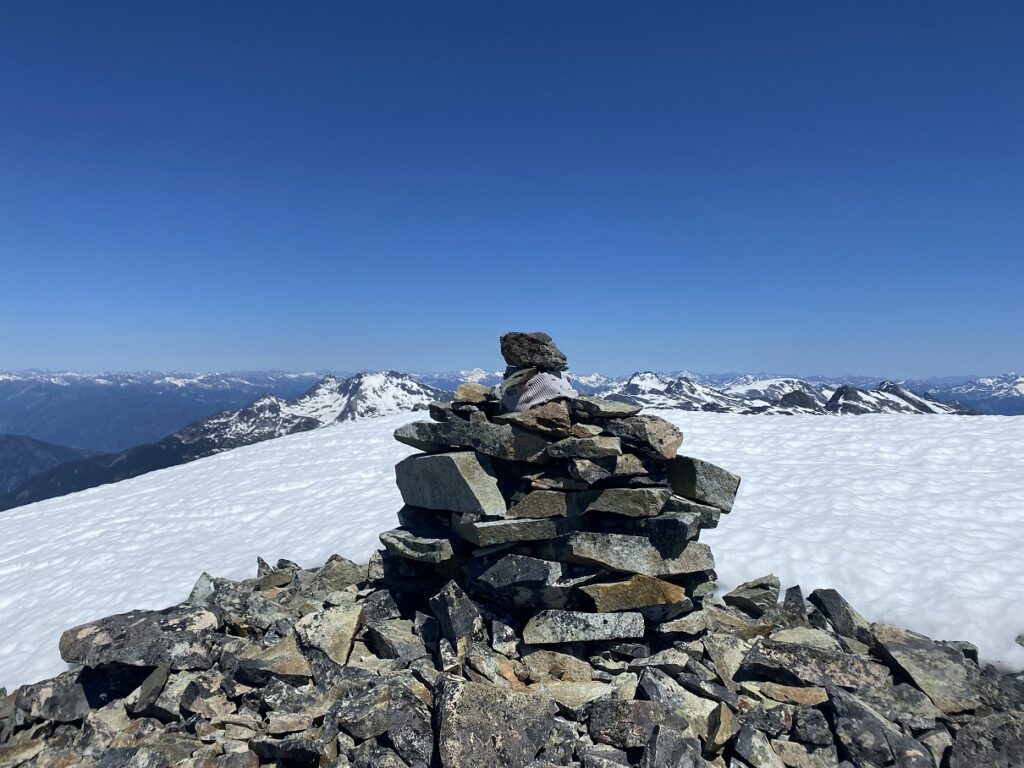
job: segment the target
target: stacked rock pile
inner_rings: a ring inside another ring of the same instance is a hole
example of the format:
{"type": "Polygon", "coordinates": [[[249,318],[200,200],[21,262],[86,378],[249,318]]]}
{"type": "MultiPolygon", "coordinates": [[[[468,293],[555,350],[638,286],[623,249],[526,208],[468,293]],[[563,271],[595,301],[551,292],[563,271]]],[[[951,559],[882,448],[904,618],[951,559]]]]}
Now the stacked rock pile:
{"type": "Polygon", "coordinates": [[[0,696],[0,768],[578,768],[1013,768],[1024,765],[1024,677],[979,667],[976,650],[967,643],[941,642],[886,624],[870,624],[834,590],[785,590],[772,575],[747,583],[718,599],[711,596],[712,560],[696,535],[730,509],[739,479],[706,463],[676,455],[682,436],[670,425],[623,405],[574,396],[558,374],[566,362],[546,335],[516,334],[502,339],[511,370],[496,394],[474,385],[462,387],[453,403],[432,408],[435,421],[399,429],[399,438],[425,451],[402,462],[396,472],[406,505],[399,514],[401,528],[381,534],[386,549],[362,567],[337,556],[318,568],[260,562],[256,577],[241,582],[201,575],[186,603],[161,611],[133,611],[69,629],[59,641],[68,672],[0,696]]]}
{"type": "Polygon", "coordinates": [[[424,451],[397,464],[397,482],[406,505],[398,513],[401,527],[383,534],[385,575],[395,588],[416,594],[434,593],[450,581],[520,632],[533,645],[636,639],[652,634],[669,636],[714,588],[714,562],[709,546],[698,541],[700,530],[717,526],[721,514],[731,511],[740,478],[705,461],[676,454],[684,438],[675,426],[656,416],[640,414],[639,406],[584,396],[566,397],[559,387],[531,387],[538,377],[565,367],[566,358],[545,334],[508,333],[501,338],[502,353],[512,369],[498,392],[476,384],[462,384],[451,404],[435,404],[430,411],[433,422],[415,422],[397,429],[395,439],[424,451]],[[524,394],[532,405],[524,410],[507,411],[502,401],[522,404],[524,394]]]}

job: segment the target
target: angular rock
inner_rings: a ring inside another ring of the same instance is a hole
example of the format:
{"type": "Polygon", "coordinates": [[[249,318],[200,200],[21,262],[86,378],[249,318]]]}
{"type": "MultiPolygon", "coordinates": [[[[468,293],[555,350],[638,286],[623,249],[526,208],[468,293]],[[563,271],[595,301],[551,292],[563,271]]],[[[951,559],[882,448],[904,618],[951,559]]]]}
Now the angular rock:
{"type": "Polygon", "coordinates": [[[672,605],[692,605],[687,597],[684,589],[678,585],[653,577],[637,574],[624,581],[584,585],[580,589],[590,597],[593,602],[595,612],[610,612],[631,610],[649,606],[672,605]]]}
{"type": "Polygon", "coordinates": [[[265,685],[271,676],[295,685],[302,685],[309,682],[312,677],[312,670],[310,664],[299,648],[295,634],[291,633],[268,648],[263,648],[258,645],[249,645],[239,656],[235,676],[239,681],[252,685],[265,685]]]}
{"type": "Polygon", "coordinates": [[[532,648],[523,652],[523,662],[529,671],[531,680],[538,682],[545,679],[553,678],[565,681],[578,682],[590,682],[593,678],[594,670],[587,662],[572,655],[549,650],[532,648]]]}
{"type": "Polygon", "coordinates": [[[780,582],[777,576],[770,575],[741,584],[722,598],[726,604],[734,607],[755,618],[759,618],[769,611],[777,606],[780,592],[780,582]]]}
{"type": "Polygon", "coordinates": [[[443,423],[427,422],[414,422],[395,429],[394,438],[400,442],[430,453],[437,453],[460,449],[470,449],[495,458],[517,461],[537,461],[550,442],[542,436],[514,425],[493,423],[486,421],[471,421],[455,420],[443,423]]]}
{"type": "Polygon", "coordinates": [[[788,768],[838,768],[838,760],[835,748],[830,745],[816,748],[807,746],[798,742],[773,739],[770,743],[773,750],[788,768]]]}
{"type": "Polygon", "coordinates": [[[471,452],[432,455],[413,455],[396,464],[397,483],[406,504],[419,507],[498,516],[504,515],[506,506],[489,461],[471,452]]]}
{"type": "Polygon", "coordinates": [[[456,516],[453,520],[453,529],[458,536],[480,547],[551,539],[559,536],[567,528],[564,518],[523,519],[510,519],[483,521],[473,519],[469,516],[456,516]]]}
{"type": "Polygon", "coordinates": [[[759,675],[783,684],[825,686],[832,685],[854,689],[874,685],[888,684],[889,676],[888,671],[884,666],[857,656],[831,651],[826,651],[804,646],[778,642],[761,638],[757,640],[743,659],[740,670],[746,674],[759,675]]]}
{"type": "Polygon", "coordinates": [[[847,638],[852,638],[869,645],[873,642],[870,627],[867,621],[834,589],[818,589],[811,592],[808,599],[829,621],[837,633],[847,638]]]}
{"type": "Polygon", "coordinates": [[[703,768],[709,764],[702,758],[700,742],[692,738],[687,738],[678,731],[665,726],[657,725],[652,731],[638,764],[639,768],[703,768]]]}
{"type": "Polygon", "coordinates": [[[340,666],[344,666],[347,662],[356,634],[362,626],[363,607],[360,603],[348,606],[331,607],[308,614],[297,621],[294,627],[296,637],[301,647],[310,652],[318,651],[322,653],[331,661],[340,666]]]}
{"type": "Polygon", "coordinates": [[[619,438],[624,447],[652,458],[664,460],[673,459],[683,440],[683,435],[674,425],[657,416],[645,415],[638,415],[612,420],[605,424],[605,431],[619,438]]]}
{"type": "Polygon", "coordinates": [[[380,658],[398,659],[403,663],[408,663],[428,655],[423,639],[415,634],[413,621],[402,619],[389,619],[385,621],[368,624],[366,628],[366,639],[380,658]]]}
{"type": "Polygon", "coordinates": [[[523,631],[523,642],[532,645],[538,645],[644,637],[644,620],[642,614],[629,612],[611,613],[594,613],[558,610],[546,610],[536,615],[529,620],[523,631]]]}
{"type": "Polygon", "coordinates": [[[899,735],[898,729],[867,706],[856,697],[838,688],[830,688],[829,693],[834,719],[834,728],[837,741],[858,765],[888,765],[894,761],[890,738],[899,735]]]}
{"type": "Polygon", "coordinates": [[[564,401],[550,401],[525,410],[501,414],[494,417],[494,421],[499,424],[514,424],[524,429],[545,434],[563,437],[570,435],[572,425],[568,407],[564,401]]]}
{"type": "Polygon", "coordinates": [[[434,690],[435,718],[437,725],[437,752],[443,768],[523,768],[533,760],[546,741],[555,724],[556,703],[532,695],[441,676],[434,690]]]}
{"type": "Polygon", "coordinates": [[[449,640],[458,655],[463,656],[474,643],[485,643],[487,638],[484,621],[475,605],[466,593],[454,581],[450,581],[444,588],[430,599],[430,605],[438,622],[442,636],[449,640]]]}
{"type": "Polygon", "coordinates": [[[786,768],[782,761],[772,748],[767,737],[762,733],[745,724],[740,730],[736,737],[734,748],[735,754],[742,758],[751,768],[786,768]]]}
{"type": "Polygon", "coordinates": [[[957,650],[931,640],[925,636],[889,625],[873,624],[871,631],[879,653],[886,662],[908,677],[916,687],[923,691],[941,711],[947,714],[954,714],[975,709],[981,704],[978,692],[979,671],[977,666],[957,650]]]}
{"type": "Polygon", "coordinates": [[[586,459],[598,459],[617,456],[622,453],[621,443],[618,437],[596,436],[586,438],[568,437],[547,446],[546,455],[552,458],[559,459],[581,458],[586,459]]]}
{"type": "Polygon", "coordinates": [[[1018,712],[1008,713],[996,713],[970,721],[960,730],[954,743],[949,759],[949,768],[1013,768],[1024,765],[1024,713],[1018,712]]]}
{"type": "Polygon", "coordinates": [[[673,491],[682,496],[720,509],[725,512],[731,511],[740,482],[740,478],[724,469],[708,462],[696,458],[684,456],[676,456],[668,465],[668,478],[673,491]]]}
{"type": "Polygon", "coordinates": [[[581,395],[569,401],[569,405],[573,415],[577,418],[608,419],[623,418],[635,415],[642,411],[642,406],[623,402],[608,400],[588,395],[581,395]]]}
{"type": "Polygon", "coordinates": [[[789,629],[783,629],[773,633],[769,637],[772,641],[805,646],[831,652],[842,652],[842,648],[835,636],[822,630],[805,627],[798,627],[789,629]]]}
{"type": "Polygon", "coordinates": [[[545,543],[541,550],[552,552],[552,559],[601,567],[614,571],[652,576],[680,575],[710,571],[715,567],[709,546],[698,542],[689,542],[679,554],[668,558],[663,557],[656,546],[645,537],[625,534],[603,534],[591,532],[574,532],[545,543]]]}
{"type": "Polygon", "coordinates": [[[919,731],[936,728],[936,722],[943,714],[924,693],[908,684],[901,683],[891,687],[883,686],[858,689],[857,697],[891,722],[919,731]]]}
{"type": "Polygon", "coordinates": [[[534,490],[527,494],[519,501],[511,506],[508,512],[508,518],[534,518],[565,517],[571,514],[577,514],[579,510],[576,501],[577,494],[570,494],[559,491],[549,490],[534,490]]]}
{"type": "Polygon", "coordinates": [[[593,703],[589,709],[589,728],[592,738],[597,742],[617,747],[621,749],[632,749],[646,746],[656,726],[663,725],[681,733],[686,731],[689,724],[680,712],[659,702],[644,700],[601,700],[593,703]]]}
{"type": "Polygon", "coordinates": [[[518,368],[536,368],[547,371],[562,371],[567,369],[567,357],[560,351],[548,334],[541,332],[507,332],[500,337],[500,348],[502,356],[508,365],[518,368]]]}
{"type": "Polygon", "coordinates": [[[671,491],[666,488],[608,488],[594,493],[586,508],[587,513],[600,512],[630,517],[653,517],[658,515],[671,495],[671,491]]]}
{"type": "Polygon", "coordinates": [[[464,382],[457,387],[454,398],[456,402],[461,402],[477,404],[483,403],[494,399],[494,393],[493,388],[485,386],[476,382],[464,382]]]}
{"type": "Polygon", "coordinates": [[[587,706],[595,701],[613,699],[617,694],[617,688],[607,683],[596,681],[543,680],[530,685],[528,691],[550,699],[560,704],[560,710],[574,719],[581,719],[587,706]]]}
{"type": "Polygon", "coordinates": [[[456,557],[456,549],[461,543],[461,539],[453,539],[450,529],[422,529],[415,531],[404,529],[393,529],[379,534],[380,541],[391,555],[419,562],[434,564],[439,564],[451,561],[456,557]]]}
{"type": "Polygon", "coordinates": [[[574,595],[574,588],[593,580],[600,572],[596,569],[575,568],[566,564],[517,554],[508,554],[495,559],[481,559],[471,562],[467,568],[470,589],[494,600],[505,602],[518,607],[566,607],[574,595]]]}
{"type": "Polygon", "coordinates": [[[82,664],[92,667],[115,663],[133,666],[152,667],[166,665],[175,670],[210,668],[215,660],[214,636],[219,624],[214,613],[198,607],[176,607],[161,611],[134,611],[105,618],[67,630],[62,634],[59,644],[60,655],[65,662],[82,664]]]}

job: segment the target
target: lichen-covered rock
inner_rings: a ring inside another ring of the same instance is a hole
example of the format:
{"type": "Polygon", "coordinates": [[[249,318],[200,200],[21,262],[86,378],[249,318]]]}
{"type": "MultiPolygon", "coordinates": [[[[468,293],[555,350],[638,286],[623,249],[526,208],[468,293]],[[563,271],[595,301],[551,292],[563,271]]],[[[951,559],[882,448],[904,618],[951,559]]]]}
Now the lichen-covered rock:
{"type": "Polygon", "coordinates": [[[471,449],[495,458],[518,461],[534,461],[540,458],[550,441],[544,437],[513,424],[501,424],[484,421],[470,421],[457,420],[442,423],[428,422],[415,422],[401,426],[393,432],[395,439],[420,450],[434,453],[462,449],[471,449]]]}
{"type": "Polygon", "coordinates": [[[605,431],[619,438],[623,446],[633,451],[656,459],[667,460],[674,458],[678,449],[684,440],[680,430],[672,424],[657,416],[643,415],[636,415],[609,421],[605,425],[605,431]]]}
{"type": "Polygon", "coordinates": [[[740,482],[740,478],[724,469],[708,462],[688,456],[676,456],[668,465],[668,480],[675,493],[692,500],[718,508],[725,512],[731,511],[740,482]]]}
{"type": "Polygon", "coordinates": [[[832,685],[855,689],[866,686],[888,684],[890,675],[884,666],[851,654],[834,651],[827,651],[801,645],[779,642],[761,638],[756,641],[743,659],[740,670],[786,684],[824,686],[832,685]]]}
{"type": "Polygon", "coordinates": [[[535,368],[548,371],[561,371],[567,369],[567,357],[558,348],[548,334],[541,332],[507,332],[500,337],[500,352],[508,365],[518,368],[535,368]]]}
{"type": "Polygon", "coordinates": [[[714,568],[714,561],[709,547],[699,542],[689,542],[678,554],[666,558],[647,537],[624,534],[603,534],[592,532],[574,532],[544,543],[540,551],[550,553],[552,559],[587,565],[593,565],[624,573],[637,573],[649,576],[664,576],[688,574],[709,571],[714,568]]]}
{"type": "Polygon", "coordinates": [[[437,727],[437,751],[443,768],[523,768],[532,761],[543,746],[555,724],[556,704],[551,700],[483,684],[463,681],[447,677],[440,677],[434,690],[434,702],[437,727]]]}
{"type": "Polygon", "coordinates": [[[644,637],[644,622],[642,614],[629,612],[607,613],[598,613],[558,610],[546,610],[531,618],[523,630],[523,639],[527,644],[536,645],[644,637]]]}
{"type": "Polygon", "coordinates": [[[70,629],[62,634],[59,644],[62,659],[69,663],[78,663],[93,667],[114,663],[146,667],[168,666],[173,669],[208,669],[216,658],[215,635],[219,622],[213,613],[203,608],[180,606],[162,611],[134,611],[109,617],[70,629]]]}
{"type": "Polygon", "coordinates": [[[430,455],[413,455],[396,464],[396,476],[399,489],[406,504],[426,508],[492,515],[504,515],[507,503],[498,489],[497,481],[487,459],[471,452],[430,455]]]}

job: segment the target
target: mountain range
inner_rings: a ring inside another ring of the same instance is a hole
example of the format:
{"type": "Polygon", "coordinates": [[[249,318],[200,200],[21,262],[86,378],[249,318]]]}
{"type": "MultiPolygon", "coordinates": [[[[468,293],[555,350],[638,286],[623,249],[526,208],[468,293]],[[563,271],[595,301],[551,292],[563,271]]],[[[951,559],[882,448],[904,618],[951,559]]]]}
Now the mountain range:
{"type": "MultiPolygon", "coordinates": [[[[11,424],[23,426],[28,436],[0,437],[0,510],[113,482],[257,442],[341,422],[426,408],[429,402],[450,397],[450,392],[466,380],[491,385],[501,380],[501,372],[475,369],[461,372],[405,374],[393,371],[357,374],[353,376],[271,372],[240,374],[169,375],[156,373],[87,375],[34,372],[0,375],[0,431],[12,431],[11,424]],[[68,447],[40,441],[40,435],[62,434],[65,446],[122,444],[134,435],[148,439],[116,450],[68,447]],[[212,403],[243,401],[209,415],[212,403]],[[174,425],[170,432],[152,436],[166,422],[174,425]],[[200,411],[202,416],[181,424],[184,415],[200,411]],[[98,436],[88,431],[95,424],[98,436]]],[[[872,413],[959,414],[982,412],[1024,414],[1024,377],[1012,373],[996,377],[867,384],[864,377],[825,378],[738,374],[705,375],[682,371],[667,374],[647,371],[624,377],[568,374],[577,390],[648,407],[746,414],[790,414],[855,415],[872,413]]]]}
{"type": "Polygon", "coordinates": [[[160,440],[116,452],[65,463],[38,474],[0,497],[1,510],[114,482],[177,465],[235,448],[344,421],[387,415],[425,408],[429,402],[451,396],[447,393],[396,372],[360,373],[349,378],[325,377],[299,397],[290,400],[267,394],[242,409],[221,412],[196,422],[160,440]]]}

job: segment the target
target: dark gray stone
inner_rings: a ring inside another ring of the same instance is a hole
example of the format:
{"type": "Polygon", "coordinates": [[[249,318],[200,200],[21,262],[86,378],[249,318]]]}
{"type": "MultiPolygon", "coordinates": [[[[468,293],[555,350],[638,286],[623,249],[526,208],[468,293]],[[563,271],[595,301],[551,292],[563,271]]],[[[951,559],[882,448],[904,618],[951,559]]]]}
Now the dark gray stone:
{"type": "Polygon", "coordinates": [[[558,610],[546,610],[531,618],[523,630],[523,641],[531,645],[553,644],[644,637],[644,618],[639,612],[596,613],[558,610]]]}
{"type": "Polygon", "coordinates": [[[660,702],[645,700],[630,700],[614,699],[595,701],[589,708],[589,729],[591,737],[597,742],[610,745],[622,749],[633,749],[647,746],[655,727],[662,725],[685,733],[689,724],[679,711],[660,702]]]}
{"type": "Polygon", "coordinates": [[[502,356],[508,365],[518,368],[536,368],[547,371],[562,371],[567,369],[567,358],[558,348],[548,334],[541,332],[507,332],[500,337],[500,348],[502,356]]]}
{"type": "Polygon", "coordinates": [[[573,458],[598,459],[617,456],[622,453],[620,440],[616,437],[598,436],[584,438],[568,437],[547,446],[545,455],[557,459],[569,459],[573,458]]]}
{"type": "Polygon", "coordinates": [[[970,721],[961,728],[954,743],[949,760],[949,768],[1018,768],[1024,765],[1024,713],[1020,712],[993,714],[970,721]]]}
{"type": "Polygon", "coordinates": [[[422,529],[415,531],[404,529],[393,529],[379,534],[380,541],[391,555],[419,562],[434,564],[448,563],[456,558],[456,549],[464,546],[462,540],[454,537],[450,529],[422,529]]]}
{"type": "Polygon", "coordinates": [[[869,624],[862,615],[858,612],[835,589],[818,589],[811,592],[808,599],[829,621],[837,633],[844,637],[856,639],[860,642],[870,646],[873,642],[869,624]]]}
{"type": "Polygon", "coordinates": [[[668,465],[668,478],[673,491],[682,496],[720,509],[725,512],[731,511],[740,482],[739,477],[713,464],[692,457],[676,456],[668,465]]]}
{"type": "Polygon", "coordinates": [[[656,459],[664,460],[673,459],[684,438],[681,431],[672,424],[659,417],[651,415],[637,415],[624,418],[611,420],[605,424],[605,431],[619,438],[625,448],[656,459]]]}
{"type": "Polygon", "coordinates": [[[494,472],[486,458],[472,452],[459,452],[446,454],[410,456],[398,463],[395,468],[398,487],[406,504],[432,509],[500,516],[505,515],[506,503],[499,490],[494,472]]]}
{"type": "Polygon", "coordinates": [[[780,582],[777,576],[770,575],[741,584],[722,598],[726,604],[734,607],[755,618],[759,618],[777,606],[780,592],[780,582]]]}
{"type": "Polygon", "coordinates": [[[521,411],[517,411],[496,415],[493,420],[499,424],[508,424],[517,426],[534,433],[539,433],[560,437],[565,437],[570,435],[572,425],[567,405],[562,401],[550,401],[521,411]]]}
{"type": "Polygon", "coordinates": [[[788,685],[810,685],[819,686],[834,685],[853,689],[874,685],[889,684],[889,672],[883,665],[850,654],[822,650],[806,646],[779,642],[761,638],[757,640],[744,657],[740,668],[743,673],[759,676],[788,685]]]}
{"type": "Polygon", "coordinates": [[[670,496],[672,491],[666,488],[611,488],[594,492],[586,507],[586,513],[601,512],[630,517],[653,517],[659,514],[670,496]]]}
{"type": "Polygon", "coordinates": [[[159,611],[134,611],[105,618],[67,630],[62,635],[58,646],[64,662],[82,664],[92,667],[114,663],[136,666],[151,667],[166,665],[175,670],[209,668],[216,659],[215,636],[219,623],[214,613],[199,607],[177,607],[159,611]]]}
{"type": "Polygon", "coordinates": [[[941,711],[949,715],[975,709],[981,704],[978,690],[979,672],[977,665],[969,660],[959,651],[941,643],[937,643],[922,635],[889,625],[873,624],[871,630],[878,654],[892,667],[908,677],[915,686],[924,692],[941,711]]]}
{"type": "Polygon", "coordinates": [[[496,458],[518,461],[534,461],[541,457],[549,441],[540,435],[510,424],[498,424],[485,421],[468,421],[457,420],[442,423],[430,422],[414,422],[395,429],[394,438],[400,442],[430,453],[436,453],[468,448],[496,458]]]}
{"type": "Polygon", "coordinates": [[[487,638],[484,621],[475,605],[466,593],[454,581],[450,581],[444,588],[430,599],[430,605],[438,622],[442,636],[449,640],[453,647],[460,656],[465,654],[474,643],[485,643],[487,638]]]}
{"type": "Polygon", "coordinates": [[[438,680],[434,690],[437,753],[443,768],[523,768],[534,759],[546,742],[555,724],[556,706],[554,702],[528,694],[442,676],[438,680]]]}
{"type": "Polygon", "coordinates": [[[581,395],[569,401],[569,405],[574,417],[585,419],[610,419],[623,418],[636,415],[642,410],[642,406],[623,402],[609,400],[587,395],[581,395]]]}
{"type": "Polygon", "coordinates": [[[623,573],[638,573],[650,576],[680,575],[704,572],[714,568],[714,561],[709,547],[699,542],[690,542],[676,555],[665,557],[651,541],[644,537],[625,534],[604,534],[593,532],[574,532],[545,543],[538,549],[546,556],[556,560],[600,567],[623,573]]]}
{"type": "Polygon", "coordinates": [[[453,529],[458,536],[480,547],[550,539],[559,536],[567,529],[566,518],[478,520],[469,515],[453,516],[453,529]]]}
{"type": "Polygon", "coordinates": [[[701,746],[699,740],[684,737],[680,732],[666,726],[659,725],[654,727],[638,763],[638,768],[703,768],[709,764],[701,756],[701,746]]]}

